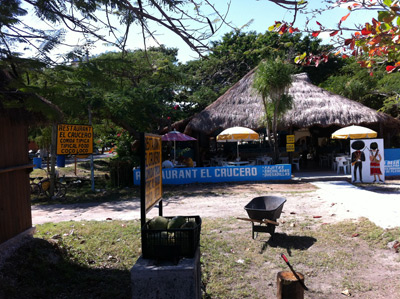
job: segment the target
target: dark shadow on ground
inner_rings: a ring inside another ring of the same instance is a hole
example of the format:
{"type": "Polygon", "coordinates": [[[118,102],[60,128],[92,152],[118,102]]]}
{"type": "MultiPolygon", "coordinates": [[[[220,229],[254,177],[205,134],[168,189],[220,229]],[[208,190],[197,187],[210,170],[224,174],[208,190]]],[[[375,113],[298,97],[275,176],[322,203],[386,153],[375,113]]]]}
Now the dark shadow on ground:
{"type": "Polygon", "coordinates": [[[400,180],[394,180],[386,179],[384,183],[380,184],[359,184],[358,187],[368,191],[380,194],[390,194],[399,193],[400,191],[400,180]]]}
{"type": "Polygon", "coordinates": [[[286,250],[290,257],[292,249],[301,250],[307,250],[318,240],[314,238],[307,236],[291,236],[286,234],[280,233],[275,233],[273,237],[272,237],[267,241],[263,243],[260,253],[264,252],[268,247],[279,248],[287,249],[286,250]]]}
{"type": "Polygon", "coordinates": [[[129,270],[122,270],[106,268],[91,268],[81,265],[75,263],[68,258],[68,253],[65,248],[42,239],[36,239],[36,238],[21,247],[9,258],[5,262],[2,268],[0,268],[0,298],[16,299],[25,298],[131,298],[130,275],[129,270]]]}

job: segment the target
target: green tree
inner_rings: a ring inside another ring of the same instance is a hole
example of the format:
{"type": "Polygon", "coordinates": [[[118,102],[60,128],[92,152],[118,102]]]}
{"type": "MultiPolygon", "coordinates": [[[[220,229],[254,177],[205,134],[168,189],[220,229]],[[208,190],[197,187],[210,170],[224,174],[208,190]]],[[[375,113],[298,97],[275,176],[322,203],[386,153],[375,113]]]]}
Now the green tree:
{"type": "MultiPolygon", "coordinates": [[[[198,112],[214,101],[228,89],[245,75],[259,64],[263,59],[274,58],[278,56],[291,58],[294,59],[295,52],[304,51],[309,51],[315,53],[319,53],[325,50],[321,44],[321,40],[310,36],[302,36],[299,34],[284,34],[281,36],[277,33],[267,31],[263,34],[254,32],[233,31],[226,34],[221,40],[212,42],[212,52],[206,57],[188,63],[180,66],[181,70],[185,75],[182,88],[179,96],[181,101],[186,101],[192,109],[192,113],[198,112]]],[[[324,73],[323,78],[327,77],[337,65],[334,58],[331,63],[323,66],[318,70],[324,73]]],[[[320,75],[316,75],[312,77],[320,80],[322,79],[320,75]]],[[[315,67],[306,69],[308,71],[314,72],[315,67]]]]}
{"type": "Polygon", "coordinates": [[[384,65],[375,68],[373,76],[358,66],[358,63],[355,58],[350,58],[345,60],[344,66],[334,73],[326,80],[320,84],[320,86],[334,93],[339,94],[371,108],[377,110],[387,113],[395,117],[399,117],[399,104],[398,100],[400,81],[400,74],[396,73],[387,73],[384,65]]]}
{"type": "Polygon", "coordinates": [[[274,149],[274,160],[276,163],[279,157],[278,138],[278,123],[280,118],[284,112],[291,108],[292,104],[292,97],[288,94],[288,90],[292,82],[293,66],[279,58],[272,60],[266,60],[260,63],[256,71],[254,79],[253,86],[257,91],[261,95],[265,112],[266,126],[268,139],[271,141],[274,149]],[[272,126],[272,139],[271,136],[270,129],[272,126]]]}
{"type": "Polygon", "coordinates": [[[353,57],[350,59],[346,60],[346,64],[337,72],[324,81],[320,86],[334,93],[339,94],[350,99],[361,103],[369,107],[377,110],[381,108],[385,97],[383,93],[379,91],[379,80],[385,76],[385,72],[384,67],[378,68],[372,77],[371,75],[363,69],[359,68],[358,64],[353,57]]]}
{"type": "Polygon", "coordinates": [[[177,50],[163,47],[150,48],[146,51],[140,50],[121,53],[111,52],[73,63],[73,65],[59,65],[30,75],[30,88],[50,99],[65,112],[65,121],[72,123],[87,123],[89,107],[92,112],[93,124],[101,124],[106,119],[110,120],[116,125],[126,130],[131,135],[135,137],[138,132],[143,131],[156,133],[170,122],[180,119],[179,111],[176,107],[175,97],[177,85],[181,77],[176,65],[177,50]]]}
{"type": "Polygon", "coordinates": [[[377,83],[379,93],[385,96],[383,103],[379,110],[399,119],[400,119],[400,73],[395,73],[383,76],[377,83]]]}
{"type": "Polygon", "coordinates": [[[91,86],[94,92],[99,93],[103,101],[103,114],[124,129],[134,136],[138,132],[142,131],[149,132],[158,132],[171,121],[177,121],[179,116],[176,112],[176,102],[174,101],[177,87],[181,77],[176,65],[176,58],[177,50],[161,48],[150,48],[147,52],[140,50],[124,53],[109,53],[101,55],[91,61],[95,67],[97,73],[101,73],[104,78],[100,81],[92,81],[91,86]]]}

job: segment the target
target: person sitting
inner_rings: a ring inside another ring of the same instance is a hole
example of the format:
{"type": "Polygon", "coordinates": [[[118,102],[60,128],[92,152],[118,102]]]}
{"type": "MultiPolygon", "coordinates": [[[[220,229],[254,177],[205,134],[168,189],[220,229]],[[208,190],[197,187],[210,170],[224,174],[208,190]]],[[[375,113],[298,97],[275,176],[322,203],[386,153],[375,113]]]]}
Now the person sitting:
{"type": "Polygon", "coordinates": [[[184,162],[184,164],[188,167],[193,167],[194,165],[193,160],[189,157],[185,157],[184,162]]]}
{"type": "Polygon", "coordinates": [[[167,159],[168,160],[165,160],[162,164],[162,168],[173,168],[174,166],[173,162],[167,159]]]}

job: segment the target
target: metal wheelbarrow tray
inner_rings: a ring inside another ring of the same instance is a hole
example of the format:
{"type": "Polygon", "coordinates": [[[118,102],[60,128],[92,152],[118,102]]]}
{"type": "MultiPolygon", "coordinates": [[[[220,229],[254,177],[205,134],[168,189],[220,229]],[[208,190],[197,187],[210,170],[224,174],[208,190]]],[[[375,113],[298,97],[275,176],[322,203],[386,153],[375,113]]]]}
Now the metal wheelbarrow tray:
{"type": "Polygon", "coordinates": [[[251,221],[252,223],[252,236],[254,240],[255,232],[265,232],[270,233],[271,237],[274,235],[276,226],[279,225],[276,221],[280,216],[283,208],[283,206],[286,201],[285,197],[273,196],[260,196],[252,199],[244,208],[247,211],[249,218],[237,218],[242,220],[251,221]],[[259,225],[255,225],[254,223],[259,223],[259,225]],[[261,224],[266,224],[264,226],[261,224]]]}

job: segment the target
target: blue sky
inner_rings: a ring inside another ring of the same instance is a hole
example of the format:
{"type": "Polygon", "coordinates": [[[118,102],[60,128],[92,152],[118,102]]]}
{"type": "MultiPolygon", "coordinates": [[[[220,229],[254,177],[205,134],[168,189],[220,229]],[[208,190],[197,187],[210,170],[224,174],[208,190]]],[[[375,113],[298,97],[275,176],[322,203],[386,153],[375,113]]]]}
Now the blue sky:
{"type": "MultiPolygon", "coordinates": [[[[275,21],[284,20],[290,22],[293,20],[293,13],[266,0],[232,0],[229,12],[226,20],[236,27],[239,28],[252,21],[248,27],[243,28],[244,32],[253,31],[260,33],[264,33],[275,21]]],[[[155,26],[154,27],[157,31],[157,39],[160,44],[164,44],[168,47],[174,47],[179,49],[178,58],[181,62],[185,62],[189,60],[197,59],[198,55],[189,48],[179,37],[165,29],[155,26]]],[[[349,12],[346,7],[338,7],[318,17],[317,20],[323,25],[327,27],[335,27],[341,17],[345,15],[349,12]]],[[[376,15],[376,12],[353,12],[344,23],[344,25],[358,24],[370,21],[372,17],[376,15]]],[[[132,31],[128,40],[128,48],[134,50],[143,47],[142,37],[140,33],[132,31]]],[[[104,46],[99,42],[95,48],[91,49],[91,55],[98,54],[115,49],[104,46]]],[[[233,29],[228,26],[223,26],[210,40],[220,40],[223,35],[233,29]]],[[[221,0],[215,0],[217,9],[223,14],[226,10],[227,6],[227,1],[221,0]]],[[[67,43],[73,43],[82,42],[82,37],[70,34],[67,34],[67,43]]],[[[298,15],[295,26],[300,29],[304,28],[305,21],[306,19],[304,15],[298,15]]],[[[322,6],[321,1],[309,1],[308,9],[314,9],[322,6]]],[[[319,27],[314,20],[309,23],[311,28],[318,30],[319,27]]],[[[38,22],[34,17],[28,16],[28,22],[38,22]]],[[[322,35],[320,36],[326,43],[328,34],[322,35]]],[[[67,51],[66,47],[59,48],[57,52],[67,51]]],[[[156,45],[156,42],[148,41],[146,45],[156,45]]],[[[26,51],[26,55],[29,55],[29,51],[26,51]]]]}
{"type": "MultiPolygon", "coordinates": [[[[269,26],[273,25],[275,21],[284,20],[290,22],[293,20],[293,13],[274,4],[265,0],[249,0],[245,1],[241,0],[232,0],[228,14],[227,21],[232,23],[235,27],[240,28],[252,20],[249,26],[243,28],[244,32],[253,31],[260,33],[265,33],[269,26]]],[[[159,42],[171,47],[179,48],[178,59],[183,62],[190,60],[197,59],[198,55],[192,51],[186,44],[173,34],[162,30],[164,33],[158,38],[159,42]]],[[[342,7],[338,7],[325,13],[317,18],[320,23],[328,28],[334,28],[341,18],[346,15],[349,11],[346,6],[342,7]]],[[[356,12],[354,11],[342,25],[361,24],[370,21],[373,16],[376,16],[376,12],[356,12]]],[[[223,35],[232,30],[229,26],[223,26],[211,40],[220,40],[223,35]]],[[[306,15],[298,15],[295,25],[299,29],[303,28],[306,21],[306,15]]],[[[221,13],[225,11],[227,6],[227,1],[216,0],[215,2],[221,13]]],[[[312,9],[316,9],[322,6],[320,1],[310,1],[308,7],[312,9]]],[[[314,20],[310,22],[310,27],[318,31],[319,27],[314,20]]],[[[325,42],[329,42],[328,33],[319,35],[325,42]]],[[[140,38],[136,40],[132,35],[129,44],[135,46],[140,38]]]]}

